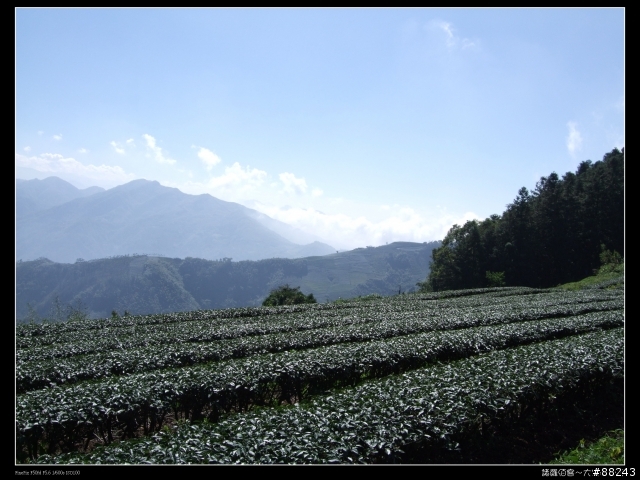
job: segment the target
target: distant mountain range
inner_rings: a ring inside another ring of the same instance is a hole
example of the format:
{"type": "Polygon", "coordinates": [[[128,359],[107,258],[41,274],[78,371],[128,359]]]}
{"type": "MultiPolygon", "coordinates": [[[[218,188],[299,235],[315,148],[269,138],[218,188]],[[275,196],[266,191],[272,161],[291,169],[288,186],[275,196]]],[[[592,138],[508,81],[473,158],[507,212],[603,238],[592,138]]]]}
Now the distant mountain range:
{"type": "Polygon", "coordinates": [[[361,248],[350,251],[298,259],[277,258],[258,261],[213,261],[194,258],[173,258],[146,256],[128,256],[73,263],[56,263],[46,259],[17,262],[16,267],[16,319],[25,319],[29,314],[29,308],[40,317],[50,317],[56,301],[62,306],[83,306],[92,318],[108,317],[114,309],[121,315],[126,311],[132,314],[145,314],[260,305],[271,289],[286,283],[294,287],[300,286],[304,294],[312,293],[319,302],[370,294],[391,295],[414,290],[417,282],[425,280],[428,275],[432,249],[440,246],[440,242],[423,243],[395,242],[385,246],[361,248]]]}
{"type": "Polygon", "coordinates": [[[31,260],[44,257],[55,262],[71,263],[79,259],[90,260],[119,255],[142,254],[157,254],[169,257],[194,257],[211,260],[230,258],[234,260],[256,260],[270,258],[298,258],[333,253],[336,249],[317,240],[301,246],[297,241],[312,240],[310,235],[239,204],[220,200],[207,194],[197,195],[185,194],[174,188],[165,187],[154,181],[138,180],[107,190],[97,187],[81,190],[55,176],[42,180],[16,180],[16,259],[31,260]]]}
{"type": "Polygon", "coordinates": [[[67,182],[55,176],[42,180],[36,179],[30,180],[16,179],[16,217],[21,218],[35,212],[45,210],[52,207],[57,206],[72,200],[89,196],[104,191],[104,189],[96,186],[84,189],[79,189],[67,182]]]}

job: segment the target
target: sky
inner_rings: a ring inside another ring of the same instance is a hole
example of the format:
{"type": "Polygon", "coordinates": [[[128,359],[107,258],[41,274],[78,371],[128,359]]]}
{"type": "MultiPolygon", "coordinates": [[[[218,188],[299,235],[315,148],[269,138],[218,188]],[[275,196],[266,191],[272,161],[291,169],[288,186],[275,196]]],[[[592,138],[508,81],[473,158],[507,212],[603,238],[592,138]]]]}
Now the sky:
{"type": "Polygon", "coordinates": [[[16,8],[15,13],[15,177],[25,179],[59,176],[82,189],[93,185],[109,189],[136,179],[154,180],[189,194],[206,194],[242,204],[301,229],[341,250],[396,241],[425,242],[442,239],[452,225],[503,213],[523,186],[532,191],[540,177],[574,171],[582,160],[600,160],[614,148],[624,148],[624,8],[487,9],[375,8],[359,9],[272,9],[16,8]]]}

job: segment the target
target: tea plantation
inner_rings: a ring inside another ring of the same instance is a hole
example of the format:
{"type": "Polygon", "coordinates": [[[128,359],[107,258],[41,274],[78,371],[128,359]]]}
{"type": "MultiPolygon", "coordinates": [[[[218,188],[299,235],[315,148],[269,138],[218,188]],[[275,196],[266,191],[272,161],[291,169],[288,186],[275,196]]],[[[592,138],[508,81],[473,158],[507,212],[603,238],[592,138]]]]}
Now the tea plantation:
{"type": "Polygon", "coordinates": [[[553,418],[569,419],[569,412],[582,412],[575,422],[585,424],[623,409],[624,355],[624,284],[610,282],[582,290],[536,289],[514,287],[449,291],[334,303],[200,311],[47,324],[16,326],[16,462],[21,463],[157,464],[172,463],[345,463],[532,462],[545,461],[526,445],[545,438],[553,418]],[[524,437],[522,447],[514,447],[513,435],[524,437]]]}

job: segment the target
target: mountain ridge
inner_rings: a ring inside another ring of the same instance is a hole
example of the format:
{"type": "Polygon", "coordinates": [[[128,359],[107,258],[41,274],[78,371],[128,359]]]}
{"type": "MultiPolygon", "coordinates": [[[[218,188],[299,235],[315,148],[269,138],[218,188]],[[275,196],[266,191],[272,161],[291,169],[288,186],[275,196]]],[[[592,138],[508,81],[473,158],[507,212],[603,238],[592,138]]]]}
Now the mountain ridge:
{"type": "MultiPolygon", "coordinates": [[[[123,185],[91,194],[78,195],[70,200],[24,214],[25,208],[16,209],[16,258],[25,260],[45,257],[57,262],[72,262],[79,258],[88,260],[138,252],[152,252],[171,257],[195,257],[213,260],[226,257],[238,260],[255,260],[278,257],[291,258],[327,254],[336,250],[332,247],[317,241],[304,245],[294,243],[256,219],[261,214],[239,204],[222,200],[208,194],[188,195],[175,188],[162,186],[159,182],[139,179],[123,185]]],[[[25,196],[20,193],[30,181],[16,182],[17,199],[25,196]]],[[[270,218],[270,223],[279,222],[270,218]]]]}
{"type": "Polygon", "coordinates": [[[44,210],[67,202],[74,199],[88,196],[106,190],[96,186],[83,189],[79,189],[70,183],[56,176],[52,176],[41,180],[39,179],[26,180],[22,179],[16,179],[16,216],[22,216],[27,215],[36,211],[44,210]]]}

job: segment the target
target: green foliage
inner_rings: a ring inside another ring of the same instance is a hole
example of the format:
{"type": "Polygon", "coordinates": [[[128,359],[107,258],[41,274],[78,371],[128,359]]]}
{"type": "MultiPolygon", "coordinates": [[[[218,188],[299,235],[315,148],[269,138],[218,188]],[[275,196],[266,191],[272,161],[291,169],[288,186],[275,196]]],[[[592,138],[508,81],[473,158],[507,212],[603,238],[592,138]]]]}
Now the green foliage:
{"type": "Polygon", "coordinates": [[[455,225],[450,229],[440,247],[433,250],[429,276],[419,286],[422,292],[475,288],[491,285],[496,278],[486,277],[485,272],[504,272],[505,285],[513,286],[550,287],[584,278],[601,265],[606,265],[603,270],[610,270],[621,263],[624,256],[624,151],[615,149],[598,162],[582,162],[575,173],[568,172],[561,178],[554,172],[547,177],[542,177],[532,192],[523,187],[516,198],[501,215],[494,215],[481,222],[474,220],[466,222],[463,226],[455,225]]]}
{"type": "Polygon", "coordinates": [[[300,287],[290,287],[287,283],[271,291],[268,297],[262,303],[263,306],[278,306],[300,304],[304,304],[317,303],[317,302],[312,293],[306,296],[300,291],[300,287]]]}
{"type": "Polygon", "coordinates": [[[582,439],[577,447],[570,451],[565,452],[549,463],[554,464],[624,464],[624,430],[623,429],[612,430],[595,442],[590,443],[582,439]]]}
{"type": "Polygon", "coordinates": [[[259,306],[273,288],[286,283],[293,286],[300,286],[302,292],[312,292],[318,302],[367,295],[375,293],[385,296],[397,293],[399,283],[405,292],[428,272],[431,251],[441,242],[420,243],[408,242],[395,242],[380,247],[342,252],[334,256],[322,256],[294,259],[270,259],[258,261],[213,261],[193,258],[179,259],[151,257],[136,255],[125,257],[64,264],[45,261],[25,261],[16,264],[16,317],[22,320],[28,316],[27,302],[31,304],[40,317],[47,317],[55,294],[59,295],[61,303],[70,304],[80,297],[86,304],[91,318],[106,318],[114,308],[122,315],[125,308],[131,315],[152,314],[209,309],[236,308],[242,306],[259,306]]]}
{"type": "Polygon", "coordinates": [[[624,288],[624,259],[616,252],[607,251],[605,245],[601,245],[602,252],[600,256],[601,260],[601,264],[600,268],[594,270],[595,275],[590,276],[576,282],[571,282],[560,285],[558,288],[565,290],[620,288],[624,288]]]}
{"type": "Polygon", "coordinates": [[[505,272],[494,272],[486,271],[486,277],[489,287],[502,287],[506,286],[505,277],[505,272]]]}
{"type": "Polygon", "coordinates": [[[619,266],[617,271],[609,272],[588,277],[576,282],[571,282],[557,286],[559,289],[572,291],[576,290],[591,289],[602,289],[623,288],[624,286],[623,266],[619,266]]]}
{"type": "Polygon", "coordinates": [[[613,272],[619,270],[621,265],[623,265],[624,261],[623,257],[616,251],[607,250],[605,244],[602,244],[601,247],[600,259],[601,265],[598,271],[598,274],[603,274],[613,272]]]}
{"type": "Polygon", "coordinates": [[[47,387],[52,383],[69,384],[87,380],[245,357],[261,353],[273,353],[321,347],[340,343],[348,339],[361,342],[375,341],[400,335],[410,335],[449,329],[463,329],[507,323],[580,315],[569,322],[574,332],[581,321],[597,322],[599,328],[622,325],[622,313],[611,314],[610,310],[622,310],[622,291],[588,290],[567,296],[564,292],[556,292],[510,287],[497,289],[461,290],[403,298],[390,297],[374,302],[352,302],[311,305],[201,312],[191,316],[184,313],[113,320],[97,320],[80,324],[58,324],[45,327],[18,328],[16,342],[16,391],[21,392],[47,387]],[[474,315],[464,315],[464,309],[473,308],[474,315]],[[445,300],[446,305],[432,300],[445,300]]]}
{"type": "MultiPolygon", "coordinates": [[[[439,449],[440,443],[482,425],[468,420],[479,418],[509,422],[527,405],[538,408],[540,402],[583,385],[598,389],[601,381],[622,373],[624,308],[622,291],[594,290],[571,292],[507,287],[388,297],[378,301],[193,312],[43,325],[20,325],[16,330],[16,385],[17,457],[35,459],[40,454],[56,455],[61,451],[74,451],[95,437],[134,456],[126,459],[111,449],[109,462],[158,462],[161,449],[149,448],[141,452],[129,438],[139,436],[140,442],[155,442],[158,434],[179,448],[193,444],[174,435],[183,430],[194,443],[207,436],[212,441],[195,449],[220,462],[265,463],[283,462],[322,463],[335,457],[342,463],[402,460],[401,446],[417,440],[439,449]],[[297,452],[310,447],[315,453],[294,458],[282,450],[267,452],[271,442],[247,445],[241,436],[267,438],[279,431],[284,438],[305,438],[300,445],[287,443],[297,452]],[[203,435],[196,424],[161,430],[169,414],[176,420],[209,418],[212,435],[203,435]],[[252,430],[257,415],[266,422],[263,429],[248,436],[242,425],[252,430]],[[426,428],[428,437],[407,438],[405,428],[417,435],[426,428]],[[301,407],[273,409],[269,407],[298,402],[301,407]],[[313,415],[294,413],[311,404],[313,415]],[[336,445],[336,451],[325,452],[326,445],[336,445]],[[289,428],[304,426],[295,436],[289,428]],[[371,444],[356,443],[363,438],[371,440],[371,444]],[[232,445],[214,438],[229,438],[232,445]],[[256,405],[264,408],[251,415],[256,405]],[[398,457],[388,457],[387,448],[398,457]]],[[[193,453],[176,449],[168,461],[179,463],[193,453]]],[[[57,456],[47,463],[68,461],[69,457],[57,456]]]]}
{"type": "MultiPolygon", "coordinates": [[[[500,424],[507,429],[530,411],[548,409],[555,399],[568,395],[592,395],[614,380],[623,378],[623,328],[618,328],[501,349],[475,354],[462,337],[457,345],[469,352],[461,358],[413,369],[401,375],[386,375],[384,370],[392,367],[395,356],[377,346],[360,358],[355,354],[356,344],[350,344],[342,359],[346,364],[332,366],[332,357],[326,352],[302,352],[280,357],[278,365],[262,366],[267,357],[255,358],[252,366],[256,379],[263,378],[258,369],[280,377],[282,386],[295,396],[305,375],[319,380],[318,371],[349,378],[355,368],[380,368],[382,377],[310,399],[290,407],[246,412],[245,395],[258,390],[245,383],[238,384],[227,379],[224,388],[233,397],[229,407],[239,414],[224,416],[216,423],[179,422],[172,431],[111,445],[87,454],[73,452],[56,456],[54,451],[35,459],[37,463],[395,463],[402,461],[407,448],[423,448],[426,454],[458,448],[459,442],[469,438],[485,443],[490,432],[485,425],[500,424]]],[[[40,425],[45,425],[51,432],[60,431],[60,439],[77,435],[79,425],[93,426],[102,412],[119,412],[123,427],[130,416],[124,409],[138,402],[123,401],[122,393],[110,388],[115,406],[86,407],[85,419],[57,416],[56,422],[20,423],[19,432],[36,437],[40,425]]],[[[16,407],[22,412],[44,411],[29,403],[41,401],[42,395],[19,397],[16,407]]],[[[57,399],[56,408],[69,401],[80,402],[82,395],[69,388],[57,399]]],[[[183,392],[182,386],[166,382],[157,392],[183,392]]],[[[138,386],[135,395],[143,400],[148,388],[138,386]]],[[[239,368],[237,372],[250,377],[248,368],[239,368]]],[[[175,402],[177,411],[190,402],[175,402]]],[[[474,333],[451,332],[455,336],[474,333]]],[[[212,400],[223,404],[222,396],[212,400]]],[[[211,389],[213,397],[220,389],[211,389]]],[[[447,350],[441,340],[437,344],[447,350]]]]}
{"type": "Polygon", "coordinates": [[[428,280],[424,280],[426,281],[416,283],[417,289],[418,287],[417,293],[428,293],[433,292],[433,289],[430,282],[428,280]]]}
{"type": "Polygon", "coordinates": [[[606,249],[606,247],[603,243],[601,246],[602,253],[601,251],[600,258],[601,263],[603,266],[609,264],[618,265],[622,263],[623,259],[621,255],[616,251],[611,251],[606,249]]]}

